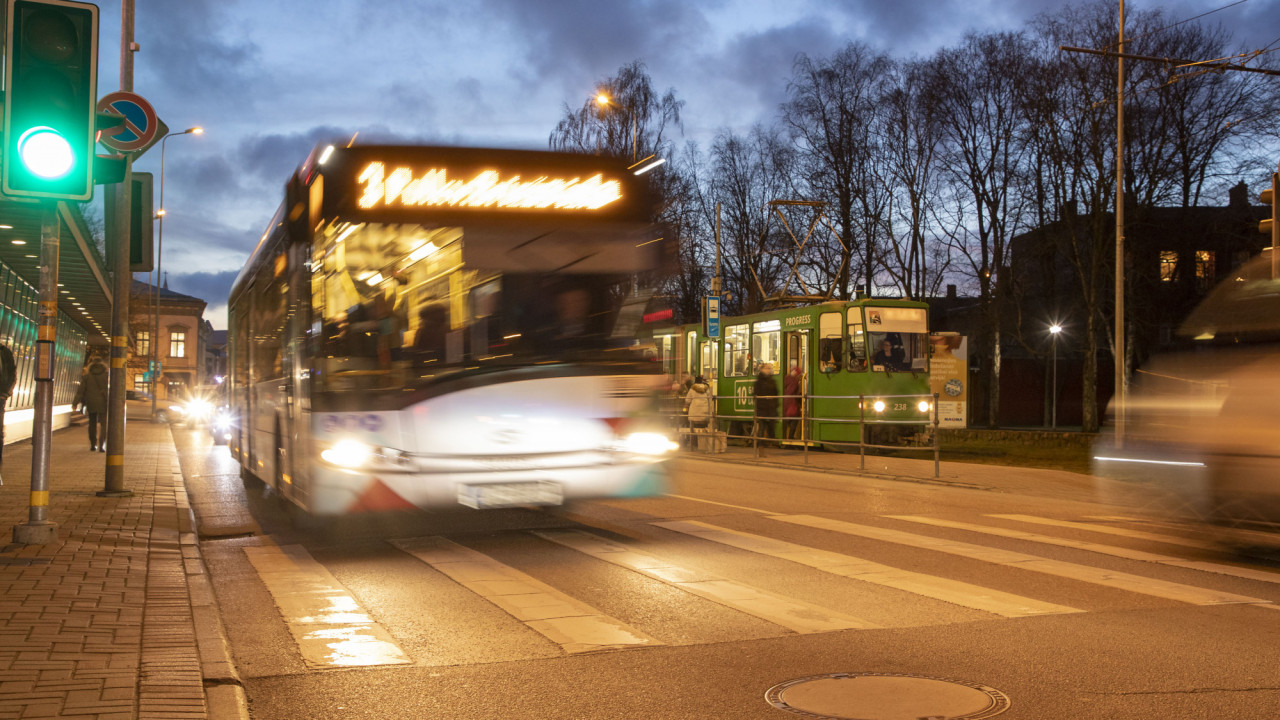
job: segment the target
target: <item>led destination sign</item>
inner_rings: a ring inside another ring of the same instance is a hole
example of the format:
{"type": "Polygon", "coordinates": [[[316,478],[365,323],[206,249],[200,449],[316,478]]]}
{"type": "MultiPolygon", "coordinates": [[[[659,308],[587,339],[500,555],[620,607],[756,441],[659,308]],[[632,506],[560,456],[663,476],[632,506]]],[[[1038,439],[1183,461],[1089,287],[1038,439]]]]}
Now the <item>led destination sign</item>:
{"type": "Polygon", "coordinates": [[[451,177],[448,168],[434,167],[419,173],[407,166],[388,167],[385,162],[375,161],[365,166],[357,177],[360,185],[357,203],[361,209],[369,210],[383,208],[470,208],[576,210],[598,210],[622,199],[622,186],[619,180],[606,180],[601,172],[588,177],[554,177],[543,175],[526,180],[521,175],[511,174],[505,177],[499,170],[482,170],[469,177],[451,177]]]}

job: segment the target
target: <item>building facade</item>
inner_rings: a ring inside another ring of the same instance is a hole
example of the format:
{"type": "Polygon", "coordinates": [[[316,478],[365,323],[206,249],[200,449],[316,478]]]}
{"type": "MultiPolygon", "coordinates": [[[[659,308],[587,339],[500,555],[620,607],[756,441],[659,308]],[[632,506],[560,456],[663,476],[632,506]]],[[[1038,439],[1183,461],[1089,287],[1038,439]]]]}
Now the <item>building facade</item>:
{"type": "Polygon", "coordinates": [[[210,328],[203,316],[207,303],[203,300],[135,280],[132,284],[130,307],[130,350],[128,364],[128,388],[154,393],[159,400],[184,399],[188,390],[206,382],[206,349],[210,328]]]}

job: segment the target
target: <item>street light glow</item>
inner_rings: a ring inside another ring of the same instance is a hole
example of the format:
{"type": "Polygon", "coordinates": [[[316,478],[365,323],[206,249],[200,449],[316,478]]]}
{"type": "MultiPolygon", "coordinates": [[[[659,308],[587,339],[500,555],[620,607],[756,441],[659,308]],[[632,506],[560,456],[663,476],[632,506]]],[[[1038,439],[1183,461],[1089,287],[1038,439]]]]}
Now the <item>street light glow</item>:
{"type": "Polygon", "coordinates": [[[1054,324],[1049,327],[1049,333],[1056,335],[1062,331],[1062,327],[1058,324],[1054,324]]]}

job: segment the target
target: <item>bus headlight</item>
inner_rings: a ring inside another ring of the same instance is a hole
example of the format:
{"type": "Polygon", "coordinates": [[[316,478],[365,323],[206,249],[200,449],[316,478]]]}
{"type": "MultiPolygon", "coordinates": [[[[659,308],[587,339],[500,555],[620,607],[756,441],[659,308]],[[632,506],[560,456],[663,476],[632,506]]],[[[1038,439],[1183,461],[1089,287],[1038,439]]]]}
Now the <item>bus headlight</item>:
{"type": "Polygon", "coordinates": [[[189,418],[198,420],[202,420],[208,417],[212,411],[212,405],[209,401],[202,398],[197,398],[192,400],[187,404],[186,409],[189,418]]]}
{"type": "Polygon", "coordinates": [[[633,432],[624,437],[618,445],[618,449],[624,452],[641,455],[659,456],[678,449],[678,444],[670,440],[666,435],[656,432],[633,432]]]}
{"type": "Polygon", "coordinates": [[[930,402],[926,400],[921,400],[918,404],[918,409],[920,413],[929,413],[932,407],[930,402]]]}
{"type": "Polygon", "coordinates": [[[875,412],[880,413],[884,412],[886,408],[886,402],[878,399],[873,402],[873,408],[875,412]]]}
{"type": "Polygon", "coordinates": [[[414,469],[412,460],[402,451],[387,447],[375,446],[350,438],[345,438],[320,452],[321,459],[329,464],[343,469],[391,472],[410,472],[414,469]]]}
{"type": "Polygon", "coordinates": [[[323,460],[335,466],[352,469],[361,468],[369,462],[373,455],[373,448],[365,443],[351,439],[343,439],[333,446],[324,450],[320,454],[323,460]]]}

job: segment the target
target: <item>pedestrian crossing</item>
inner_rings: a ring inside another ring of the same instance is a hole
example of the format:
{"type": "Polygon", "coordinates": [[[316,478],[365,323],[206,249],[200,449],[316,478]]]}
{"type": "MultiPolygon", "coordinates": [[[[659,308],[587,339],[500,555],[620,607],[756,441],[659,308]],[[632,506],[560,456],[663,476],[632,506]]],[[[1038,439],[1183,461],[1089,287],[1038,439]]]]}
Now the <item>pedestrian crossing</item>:
{"type": "MultiPolygon", "coordinates": [[[[961,520],[920,515],[881,515],[852,521],[817,515],[760,513],[703,520],[655,520],[638,526],[625,536],[585,525],[567,528],[510,531],[509,543],[530,549],[528,554],[500,560],[470,538],[431,536],[387,540],[391,547],[419,561],[424,583],[451,583],[465,591],[459,596],[503,610],[484,617],[510,620],[482,631],[487,635],[524,632],[566,655],[696,643],[645,612],[628,612],[629,598],[579,586],[573,579],[588,572],[622,578],[616,584],[640,596],[683,597],[690,603],[706,602],[753,620],[742,625],[762,637],[914,627],[970,621],[1002,621],[1149,607],[1151,602],[1204,606],[1245,605],[1278,610],[1280,571],[1203,559],[1211,543],[1132,528],[1112,518],[1061,518],[1016,514],[975,515],[961,520]],[[1078,603],[1056,584],[1035,580],[1044,577],[1077,583],[1078,603]],[[954,569],[959,558],[972,569],[966,575],[954,569]],[[1086,591],[1089,586],[1110,589],[1096,597],[1086,591]],[[574,572],[547,572],[568,567],[574,572]]],[[[395,626],[380,626],[374,613],[298,546],[244,549],[311,668],[415,662],[415,651],[398,640],[395,626]],[[317,653],[315,638],[338,638],[317,653]],[[373,648],[361,662],[359,649],[373,648]]]]}

